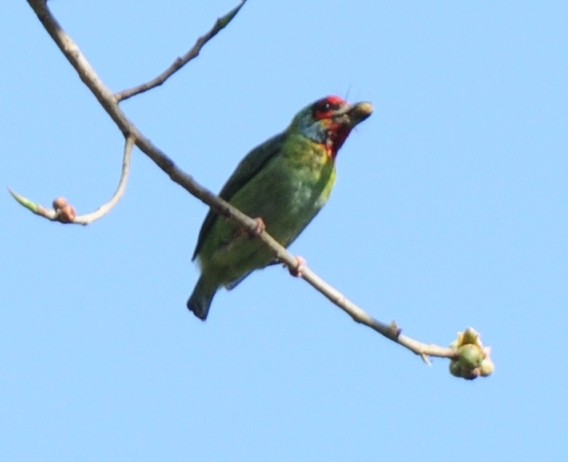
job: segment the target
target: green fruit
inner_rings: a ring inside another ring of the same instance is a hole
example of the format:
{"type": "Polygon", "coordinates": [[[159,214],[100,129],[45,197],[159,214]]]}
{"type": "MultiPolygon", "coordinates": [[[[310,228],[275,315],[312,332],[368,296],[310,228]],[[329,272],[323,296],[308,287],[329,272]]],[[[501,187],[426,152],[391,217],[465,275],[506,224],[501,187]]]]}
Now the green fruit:
{"type": "Polygon", "coordinates": [[[459,348],[459,354],[460,356],[458,361],[462,370],[467,371],[472,371],[480,366],[481,362],[485,356],[482,351],[477,345],[467,344],[459,348]]]}

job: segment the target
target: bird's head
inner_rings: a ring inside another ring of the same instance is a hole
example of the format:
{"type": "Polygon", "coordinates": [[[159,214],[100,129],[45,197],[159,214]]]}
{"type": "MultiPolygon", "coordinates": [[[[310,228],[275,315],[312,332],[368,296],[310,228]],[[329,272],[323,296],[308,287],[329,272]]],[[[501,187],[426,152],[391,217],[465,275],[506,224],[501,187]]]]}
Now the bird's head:
{"type": "Polygon", "coordinates": [[[328,96],[313,103],[305,108],[296,115],[291,124],[289,130],[301,133],[313,141],[325,146],[330,156],[334,158],[353,128],[372,114],[373,110],[371,103],[365,102],[350,104],[338,96],[328,96]]]}

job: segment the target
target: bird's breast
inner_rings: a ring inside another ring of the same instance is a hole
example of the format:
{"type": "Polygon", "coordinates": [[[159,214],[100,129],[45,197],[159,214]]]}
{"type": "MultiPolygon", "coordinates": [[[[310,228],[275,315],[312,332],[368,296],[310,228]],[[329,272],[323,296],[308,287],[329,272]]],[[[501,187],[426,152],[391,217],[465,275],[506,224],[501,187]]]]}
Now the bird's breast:
{"type": "Polygon", "coordinates": [[[328,200],[334,185],[336,176],[334,162],[326,153],[324,147],[310,142],[304,142],[289,146],[284,145],[283,154],[273,165],[273,171],[270,175],[271,181],[265,193],[269,199],[261,205],[260,215],[265,221],[268,232],[285,245],[291,242],[312,219],[328,200]]]}

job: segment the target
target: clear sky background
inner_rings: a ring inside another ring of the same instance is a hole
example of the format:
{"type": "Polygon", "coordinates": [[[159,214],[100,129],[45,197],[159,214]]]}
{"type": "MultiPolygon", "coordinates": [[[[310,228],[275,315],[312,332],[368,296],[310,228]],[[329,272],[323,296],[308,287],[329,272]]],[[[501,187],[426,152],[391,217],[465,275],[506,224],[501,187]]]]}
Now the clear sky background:
{"type": "MultiPolygon", "coordinates": [[[[248,150],[285,128],[295,113],[315,99],[331,94],[374,103],[376,112],[351,135],[338,157],[339,181],[328,205],[290,249],[306,258],[310,267],[378,319],[397,322],[408,336],[447,346],[468,325],[480,330],[498,366],[492,378],[468,382],[451,377],[445,359],[426,367],[417,357],[356,323],[303,282],[277,266],[254,274],[233,291],[218,293],[206,324],[197,320],[184,306],[199,273],[190,260],[206,207],[175,184],[137,150],[127,196],[109,216],[89,227],[65,226],[35,217],[1,193],[0,459],[4,461],[356,461],[401,460],[434,461],[568,460],[567,276],[568,74],[568,1],[486,1],[249,1],[234,22],[205,48],[200,56],[161,88],[122,104],[129,117],[162,149],[203,184],[216,192],[248,150]]],[[[123,138],[52,42],[25,1],[3,1],[0,140],[3,152],[0,184],[47,205],[59,194],[68,197],[81,213],[91,212],[110,197],[118,180],[123,138]]],[[[75,39],[107,85],[116,92],[153,77],[185,51],[238,1],[120,1],[74,2],[59,0],[50,3],[61,24],[75,39]]]]}

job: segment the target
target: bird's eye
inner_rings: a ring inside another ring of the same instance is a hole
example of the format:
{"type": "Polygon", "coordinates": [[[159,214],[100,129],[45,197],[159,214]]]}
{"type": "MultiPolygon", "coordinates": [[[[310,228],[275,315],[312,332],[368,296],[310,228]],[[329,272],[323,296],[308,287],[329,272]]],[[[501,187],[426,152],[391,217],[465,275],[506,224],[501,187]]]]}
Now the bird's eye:
{"type": "Polygon", "coordinates": [[[325,100],[318,103],[315,108],[315,115],[323,116],[333,111],[335,111],[339,109],[340,105],[336,103],[330,102],[329,100],[325,100]]]}
{"type": "Polygon", "coordinates": [[[340,104],[338,103],[327,100],[320,102],[320,107],[318,108],[319,112],[326,113],[330,112],[331,111],[336,111],[340,108],[340,104]]]}
{"type": "Polygon", "coordinates": [[[312,114],[315,119],[319,120],[325,118],[329,118],[333,116],[336,111],[338,111],[346,104],[345,101],[338,97],[328,97],[322,99],[318,101],[313,105],[312,114]]]}

